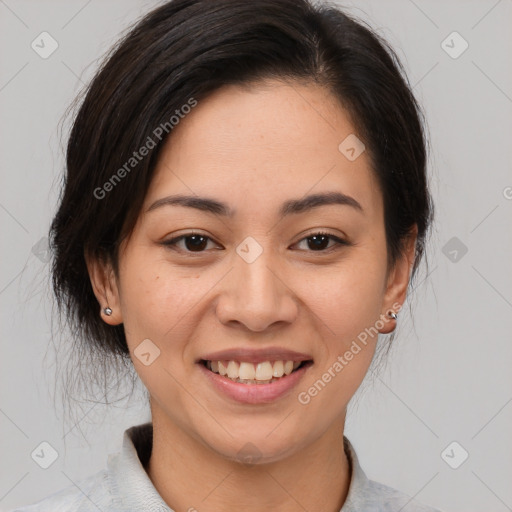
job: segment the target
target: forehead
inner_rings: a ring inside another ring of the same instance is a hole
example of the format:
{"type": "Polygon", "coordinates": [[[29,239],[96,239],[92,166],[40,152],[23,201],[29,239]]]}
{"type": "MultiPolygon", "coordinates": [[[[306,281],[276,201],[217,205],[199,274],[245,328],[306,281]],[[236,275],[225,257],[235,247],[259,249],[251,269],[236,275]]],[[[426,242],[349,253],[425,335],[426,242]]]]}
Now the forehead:
{"type": "Polygon", "coordinates": [[[369,212],[380,207],[380,195],[366,151],[354,160],[349,160],[340,149],[340,144],[356,133],[350,117],[330,92],[321,86],[277,81],[268,81],[250,86],[225,86],[202,101],[175,126],[163,149],[145,201],[146,206],[165,195],[179,193],[213,197],[231,205],[237,211],[264,209],[266,205],[280,204],[287,199],[301,197],[311,193],[335,191],[354,196],[369,212]]]}

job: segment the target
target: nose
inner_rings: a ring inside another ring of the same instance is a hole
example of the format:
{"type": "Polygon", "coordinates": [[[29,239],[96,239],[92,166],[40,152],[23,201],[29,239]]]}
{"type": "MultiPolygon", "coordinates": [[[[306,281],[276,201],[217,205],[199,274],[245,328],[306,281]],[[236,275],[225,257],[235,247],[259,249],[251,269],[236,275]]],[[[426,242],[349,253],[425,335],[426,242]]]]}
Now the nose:
{"type": "Polygon", "coordinates": [[[222,289],[217,304],[216,312],[220,322],[226,325],[233,324],[243,325],[251,331],[260,332],[281,324],[290,324],[295,320],[298,310],[298,301],[292,288],[277,263],[267,256],[269,251],[265,251],[253,262],[249,263],[239,256],[235,256],[234,267],[223,280],[222,289]]]}

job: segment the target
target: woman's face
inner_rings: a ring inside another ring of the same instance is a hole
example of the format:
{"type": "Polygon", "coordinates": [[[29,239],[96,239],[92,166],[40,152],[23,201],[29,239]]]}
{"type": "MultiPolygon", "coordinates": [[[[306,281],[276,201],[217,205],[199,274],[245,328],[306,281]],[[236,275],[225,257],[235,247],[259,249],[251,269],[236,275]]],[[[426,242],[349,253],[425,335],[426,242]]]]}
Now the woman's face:
{"type": "Polygon", "coordinates": [[[272,81],[248,89],[229,85],[199,103],[175,128],[162,153],[133,235],[120,246],[119,277],[105,293],[114,315],[103,318],[114,325],[123,321],[133,364],[150,394],[153,420],[179,429],[224,457],[250,457],[253,449],[261,462],[283,459],[318,440],[331,429],[343,428],[346,406],[367,373],[377,341],[376,331],[390,332],[395,324],[382,315],[403,302],[412,260],[403,259],[388,273],[382,196],[366,152],[354,136],[355,130],[346,113],[329,92],[319,86],[272,81]],[[268,384],[237,383],[206,368],[202,361],[212,359],[217,370],[221,359],[234,377],[240,363],[243,376],[266,378],[275,371],[278,376],[292,362],[310,361],[303,367],[268,384]],[[306,202],[307,197],[318,194],[339,194],[340,203],[306,202]],[[167,198],[180,195],[194,198],[195,204],[172,204],[167,198]],[[225,206],[205,210],[202,197],[225,206]],[[170,246],[170,240],[189,235],[170,246]]]}

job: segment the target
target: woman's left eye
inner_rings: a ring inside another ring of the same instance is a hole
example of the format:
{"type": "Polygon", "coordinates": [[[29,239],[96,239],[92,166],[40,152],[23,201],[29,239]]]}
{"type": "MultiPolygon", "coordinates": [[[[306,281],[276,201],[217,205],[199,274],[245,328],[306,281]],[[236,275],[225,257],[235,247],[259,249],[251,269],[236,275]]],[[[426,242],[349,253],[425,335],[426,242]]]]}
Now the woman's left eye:
{"type": "MultiPolygon", "coordinates": [[[[204,250],[207,245],[207,241],[213,241],[210,237],[204,235],[192,233],[188,233],[172,239],[162,242],[162,244],[171,248],[177,247],[188,252],[194,252],[199,253],[204,252],[204,250]],[[177,245],[181,242],[184,242],[184,247],[177,245]]],[[[350,243],[332,234],[324,232],[317,232],[319,233],[314,233],[300,240],[297,245],[304,242],[311,248],[312,246],[311,252],[327,252],[336,245],[350,245],[350,243]],[[334,244],[330,246],[326,245],[330,241],[334,241],[334,244]]]]}
{"type": "Polygon", "coordinates": [[[299,241],[299,244],[305,241],[307,244],[311,239],[312,243],[308,246],[314,247],[313,252],[327,252],[325,249],[329,250],[336,246],[351,245],[347,241],[340,238],[332,234],[325,232],[319,232],[308,236],[299,241]],[[335,242],[332,246],[325,247],[325,242],[331,240],[335,242]]]}

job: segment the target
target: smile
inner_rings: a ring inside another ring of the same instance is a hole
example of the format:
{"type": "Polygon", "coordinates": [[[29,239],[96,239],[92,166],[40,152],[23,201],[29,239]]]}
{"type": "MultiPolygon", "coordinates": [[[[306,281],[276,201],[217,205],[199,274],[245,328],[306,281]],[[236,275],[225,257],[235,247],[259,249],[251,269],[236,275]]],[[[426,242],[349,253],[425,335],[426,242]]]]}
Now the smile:
{"type": "Polygon", "coordinates": [[[206,379],[208,385],[207,389],[224,399],[238,403],[255,405],[256,404],[269,404],[290,395],[302,379],[307,371],[313,366],[313,360],[295,361],[280,359],[274,361],[268,360],[254,363],[245,361],[220,359],[221,360],[202,360],[198,361],[197,367],[206,379]]]}

